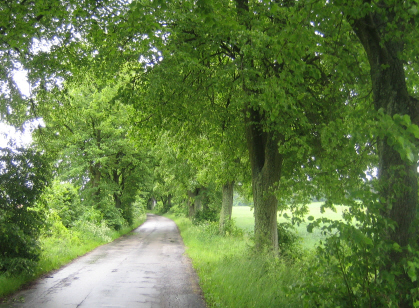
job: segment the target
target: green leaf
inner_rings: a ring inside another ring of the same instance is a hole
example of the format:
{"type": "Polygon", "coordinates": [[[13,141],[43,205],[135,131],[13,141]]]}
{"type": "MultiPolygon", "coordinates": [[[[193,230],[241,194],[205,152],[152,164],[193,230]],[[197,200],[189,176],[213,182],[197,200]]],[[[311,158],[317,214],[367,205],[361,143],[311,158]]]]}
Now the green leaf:
{"type": "Polygon", "coordinates": [[[419,127],[417,125],[413,124],[409,126],[408,125],[407,131],[413,134],[415,138],[419,139],[419,127]]]}
{"type": "Polygon", "coordinates": [[[307,218],[309,221],[313,221],[314,220],[314,216],[308,216],[307,218]]]}
{"type": "Polygon", "coordinates": [[[416,271],[417,265],[416,263],[409,261],[408,262],[408,274],[412,281],[413,282],[415,282],[417,279],[416,271]]]}
{"type": "Polygon", "coordinates": [[[413,5],[408,11],[409,14],[413,15],[417,15],[419,11],[418,12],[418,7],[415,5],[413,5]]]}
{"type": "Polygon", "coordinates": [[[415,160],[413,153],[410,151],[410,148],[406,154],[406,158],[410,161],[409,162],[413,163],[415,160]]]}
{"type": "Polygon", "coordinates": [[[307,227],[307,232],[312,233],[313,231],[314,225],[312,224],[308,224],[307,227]]]}
{"type": "Polygon", "coordinates": [[[402,251],[400,245],[397,243],[393,243],[393,249],[398,252],[401,252],[402,251]]]}

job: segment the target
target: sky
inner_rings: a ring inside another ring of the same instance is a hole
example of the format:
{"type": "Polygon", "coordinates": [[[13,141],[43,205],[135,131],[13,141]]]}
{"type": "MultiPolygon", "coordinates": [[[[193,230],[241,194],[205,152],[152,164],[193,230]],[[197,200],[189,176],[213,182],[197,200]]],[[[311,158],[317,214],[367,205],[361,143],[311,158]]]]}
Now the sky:
{"type": "MultiPolygon", "coordinates": [[[[6,147],[9,139],[14,138],[19,145],[25,146],[29,145],[32,141],[31,135],[32,125],[28,123],[24,125],[24,132],[17,131],[14,127],[0,122],[0,147],[6,147]]],[[[16,70],[13,74],[13,78],[20,90],[22,95],[29,97],[31,93],[30,85],[27,81],[27,72],[23,70],[16,70]]]]}
{"type": "Polygon", "coordinates": [[[13,78],[16,83],[18,86],[21,92],[24,96],[29,97],[31,93],[30,86],[30,85],[27,81],[27,72],[24,70],[16,70],[13,74],[13,78]]]}
{"type": "Polygon", "coordinates": [[[25,124],[24,127],[24,133],[18,131],[12,126],[2,123],[0,123],[0,148],[2,147],[6,147],[8,142],[8,141],[11,137],[15,139],[18,145],[22,146],[26,146],[30,144],[32,141],[31,132],[31,128],[32,124],[25,124]]]}

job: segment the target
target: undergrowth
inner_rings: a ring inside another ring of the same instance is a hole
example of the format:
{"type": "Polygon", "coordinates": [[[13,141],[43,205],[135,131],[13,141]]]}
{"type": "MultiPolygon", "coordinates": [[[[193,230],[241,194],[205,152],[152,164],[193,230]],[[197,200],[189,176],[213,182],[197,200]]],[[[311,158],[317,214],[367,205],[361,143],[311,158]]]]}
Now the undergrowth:
{"type": "Polygon", "coordinates": [[[293,257],[286,256],[276,257],[267,253],[261,254],[255,254],[252,248],[252,240],[246,234],[233,232],[225,236],[220,235],[216,223],[193,225],[187,218],[177,217],[173,215],[167,215],[176,222],[181,232],[182,237],[187,247],[187,251],[199,276],[201,285],[208,307],[303,307],[299,292],[293,292],[293,286],[297,285],[304,273],[309,256],[301,254],[293,257]]]}

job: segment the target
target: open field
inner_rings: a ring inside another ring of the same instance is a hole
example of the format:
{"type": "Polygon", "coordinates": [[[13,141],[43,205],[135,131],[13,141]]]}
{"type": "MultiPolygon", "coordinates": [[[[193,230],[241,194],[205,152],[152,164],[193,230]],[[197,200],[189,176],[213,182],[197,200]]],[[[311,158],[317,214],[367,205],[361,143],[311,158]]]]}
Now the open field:
{"type": "MultiPolygon", "coordinates": [[[[235,220],[237,226],[249,232],[254,230],[254,220],[253,211],[251,207],[247,206],[234,206],[233,209],[232,216],[235,220]]],[[[307,232],[307,228],[308,222],[305,222],[295,226],[296,233],[302,238],[302,245],[307,248],[311,248],[320,241],[323,237],[319,229],[314,229],[312,233],[307,232]]],[[[316,219],[322,217],[326,217],[330,219],[337,219],[337,220],[342,218],[342,214],[346,207],[340,206],[336,206],[336,213],[329,209],[326,209],[324,213],[321,213],[320,208],[323,202],[314,202],[308,205],[309,209],[309,213],[304,217],[312,216],[316,219]]],[[[278,213],[278,222],[285,222],[290,220],[284,218],[281,214],[283,213],[278,213]]],[[[286,213],[290,216],[292,215],[289,212],[286,213]]]]}

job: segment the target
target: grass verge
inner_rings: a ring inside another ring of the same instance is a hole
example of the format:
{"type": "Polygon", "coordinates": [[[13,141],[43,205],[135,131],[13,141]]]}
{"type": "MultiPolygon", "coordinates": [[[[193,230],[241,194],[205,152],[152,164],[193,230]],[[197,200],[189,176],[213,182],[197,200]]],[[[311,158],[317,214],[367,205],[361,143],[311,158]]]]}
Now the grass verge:
{"type": "Polygon", "coordinates": [[[106,227],[87,224],[74,230],[69,230],[62,226],[54,226],[52,232],[49,236],[43,236],[40,240],[42,249],[42,253],[36,269],[30,274],[14,276],[4,274],[0,275],[0,300],[22,288],[26,284],[30,283],[46,273],[59,268],[76,258],[83,255],[99,246],[110,242],[123,235],[127,234],[140,225],[145,221],[146,216],[144,216],[134,222],[132,226],[127,226],[117,231],[113,231],[106,227]]]}
{"type": "Polygon", "coordinates": [[[200,284],[203,290],[208,307],[303,307],[298,294],[290,291],[301,279],[307,260],[304,258],[291,260],[272,256],[268,254],[255,254],[251,247],[253,243],[247,236],[223,236],[217,235],[217,224],[211,224],[195,226],[186,218],[166,215],[175,221],[178,226],[187,249],[187,253],[191,259],[200,279],[200,284]]]}

